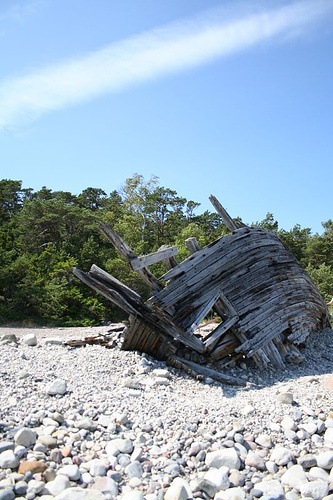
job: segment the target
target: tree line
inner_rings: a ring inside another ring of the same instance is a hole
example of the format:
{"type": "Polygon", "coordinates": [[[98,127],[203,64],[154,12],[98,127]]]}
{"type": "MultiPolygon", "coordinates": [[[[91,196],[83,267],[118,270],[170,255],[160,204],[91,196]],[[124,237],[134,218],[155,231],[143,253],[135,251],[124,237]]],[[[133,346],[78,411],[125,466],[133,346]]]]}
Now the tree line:
{"type": "MultiPolygon", "coordinates": [[[[177,245],[181,261],[188,256],[184,241],[191,236],[195,236],[202,247],[229,232],[219,215],[206,211],[197,216],[196,211],[201,204],[178,195],[176,191],[161,186],[156,176],[146,181],[142,175],[136,174],[126,180],[123,187],[108,194],[102,189],[89,187],[77,195],[64,191],[53,191],[45,186],[38,191],[23,187],[21,181],[4,179],[0,183],[0,324],[76,326],[97,325],[104,321],[118,321],[124,318],[123,313],[100,296],[96,295],[74,277],[72,270],[74,266],[87,271],[94,262],[145,297],[150,293],[137,274],[129,268],[99,231],[98,223],[103,221],[119,233],[138,255],[154,252],[163,244],[177,245]]],[[[329,220],[323,223],[324,234],[312,234],[310,228],[302,228],[298,224],[288,231],[280,229],[272,214],[268,213],[265,220],[252,224],[276,232],[315,281],[324,299],[328,301],[333,296],[333,221],[329,220]]],[[[164,270],[162,264],[156,264],[152,271],[158,275],[163,274],[164,270]]]]}

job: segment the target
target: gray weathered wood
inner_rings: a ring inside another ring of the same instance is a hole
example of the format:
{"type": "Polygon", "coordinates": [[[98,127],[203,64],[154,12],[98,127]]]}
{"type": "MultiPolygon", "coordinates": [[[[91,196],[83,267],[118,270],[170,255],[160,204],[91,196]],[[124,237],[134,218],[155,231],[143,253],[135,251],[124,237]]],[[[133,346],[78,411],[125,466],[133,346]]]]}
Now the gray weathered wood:
{"type": "MultiPolygon", "coordinates": [[[[104,223],[100,223],[100,228],[102,232],[106,237],[119,252],[124,259],[131,265],[131,261],[137,259],[137,255],[117,233],[111,229],[108,225],[104,223]]],[[[138,272],[143,279],[152,289],[157,291],[162,289],[163,285],[159,281],[148,269],[144,268],[145,269],[139,269],[138,272]]]]}
{"type": "Polygon", "coordinates": [[[212,333],[207,340],[204,341],[204,346],[205,344],[206,349],[212,351],[215,346],[218,342],[223,334],[227,332],[232,326],[236,324],[239,319],[240,318],[236,315],[237,316],[233,316],[223,323],[220,324],[212,333]]]}
{"type": "Polygon", "coordinates": [[[232,219],[228,213],[220,203],[215,196],[211,195],[210,195],[209,199],[217,212],[220,215],[230,231],[234,231],[237,229],[237,225],[235,221],[232,219]]]}
{"type": "Polygon", "coordinates": [[[193,237],[185,242],[191,255],[178,265],[174,259],[175,249],[161,249],[157,252],[139,257],[110,227],[101,224],[102,231],[129,264],[142,276],[152,289],[152,296],[145,304],[138,294],[95,265],[88,274],[75,269],[75,274],[84,282],[130,314],[130,324],[126,331],[123,344],[125,348],[142,350],[162,359],[175,356],[179,348],[181,353],[185,349],[194,350],[208,360],[226,360],[243,356],[252,357],[258,366],[265,369],[268,365],[282,367],[285,359],[300,359],[294,344],[304,342],[311,332],[329,325],[328,310],[315,284],[281,241],[276,234],[259,228],[240,227],[241,223],[231,218],[214,196],[210,199],[232,233],[202,248],[193,237]],[[204,338],[195,330],[212,308],[224,321],[213,331],[204,338]],[[148,270],[147,266],[162,260],[169,269],[163,276],[165,286],[148,270]]]}
{"type": "Polygon", "coordinates": [[[225,384],[232,385],[244,386],[247,384],[244,380],[221,372],[198,364],[188,360],[186,360],[177,356],[175,356],[167,361],[170,363],[174,360],[189,368],[193,371],[205,377],[210,377],[220,382],[225,384]]]}
{"type": "Polygon", "coordinates": [[[168,259],[177,255],[178,251],[177,247],[170,247],[165,249],[149,254],[137,257],[130,260],[131,267],[135,270],[139,270],[146,267],[161,261],[168,259]]]}

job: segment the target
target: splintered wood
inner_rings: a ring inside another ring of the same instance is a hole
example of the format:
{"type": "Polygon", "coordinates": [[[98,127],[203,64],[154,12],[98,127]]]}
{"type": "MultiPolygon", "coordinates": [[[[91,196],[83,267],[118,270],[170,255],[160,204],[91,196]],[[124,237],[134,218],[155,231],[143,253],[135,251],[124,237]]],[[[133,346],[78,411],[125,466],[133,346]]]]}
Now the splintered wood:
{"type": "MultiPolygon", "coordinates": [[[[187,239],[186,245],[191,255],[181,263],[176,262],[177,247],[164,247],[152,254],[139,256],[107,225],[101,223],[101,231],[151,288],[151,296],[145,303],[137,293],[103,270],[94,265],[87,274],[75,268],[74,273],[78,278],[129,314],[129,325],[124,333],[122,349],[137,350],[197,372],[213,375],[214,371],[201,365],[219,360],[227,365],[232,359],[251,356],[259,367],[282,367],[286,360],[295,361],[300,357],[296,345],[304,343],[310,333],[330,325],[328,309],[313,281],[275,233],[255,227],[249,227],[232,218],[212,195],[209,199],[231,232],[202,249],[194,238],[187,239]],[[160,261],[165,263],[167,272],[159,279],[146,267],[160,261]],[[214,315],[215,325],[208,334],[204,335],[199,327],[209,313],[214,315]],[[201,364],[193,363],[192,353],[201,364]]],[[[218,373],[228,383],[242,383],[238,379],[218,373]]]]}

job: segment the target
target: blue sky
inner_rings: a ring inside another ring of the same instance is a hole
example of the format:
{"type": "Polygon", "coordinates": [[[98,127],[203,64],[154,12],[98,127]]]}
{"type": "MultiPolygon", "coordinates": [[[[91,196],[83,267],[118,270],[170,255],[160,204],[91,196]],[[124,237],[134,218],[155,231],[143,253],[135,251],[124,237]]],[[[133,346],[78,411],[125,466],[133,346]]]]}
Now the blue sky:
{"type": "Polygon", "coordinates": [[[0,178],[20,179],[24,186],[38,190],[44,185],[54,190],[66,190],[77,194],[89,186],[102,188],[108,193],[120,189],[126,178],[138,172],[148,180],[152,175],[159,176],[161,185],[176,190],[178,194],[201,203],[200,211],[213,210],[207,198],[213,193],[233,216],[240,216],[248,223],[263,219],[267,212],[272,212],[282,228],[289,229],[298,223],[317,232],[322,232],[321,222],[332,218],[333,100],[333,0],[267,0],[263,1],[177,0],[0,0],[0,178]]]}

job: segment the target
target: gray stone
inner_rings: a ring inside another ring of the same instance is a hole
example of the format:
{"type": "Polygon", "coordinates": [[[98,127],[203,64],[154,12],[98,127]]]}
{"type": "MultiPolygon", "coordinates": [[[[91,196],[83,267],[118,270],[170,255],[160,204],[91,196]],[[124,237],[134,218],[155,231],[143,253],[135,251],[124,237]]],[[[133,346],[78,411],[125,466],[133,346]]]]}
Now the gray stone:
{"type": "Polygon", "coordinates": [[[112,440],[107,444],[105,448],[105,452],[106,452],[108,457],[114,457],[118,455],[119,455],[120,452],[118,447],[114,441],[116,440],[112,440]]]}
{"type": "Polygon", "coordinates": [[[18,340],[15,334],[9,333],[2,333],[4,334],[0,334],[0,342],[4,342],[4,341],[8,342],[12,342],[17,343],[18,341],[18,340]]]}
{"type": "Polygon", "coordinates": [[[143,470],[141,465],[139,461],[135,461],[126,466],[125,471],[125,473],[129,479],[134,478],[141,478],[143,473],[143,470]]]}
{"type": "Polygon", "coordinates": [[[53,437],[49,436],[39,436],[38,438],[38,442],[42,444],[48,449],[52,449],[57,447],[57,439],[53,437]]]}
{"type": "Polygon", "coordinates": [[[293,459],[293,456],[291,452],[287,448],[281,447],[276,447],[273,451],[271,455],[270,460],[278,465],[285,465],[293,459]]]}
{"type": "Polygon", "coordinates": [[[14,450],[15,446],[15,444],[13,442],[9,441],[4,441],[0,442],[0,454],[5,451],[10,450],[14,450]]]}
{"type": "Polygon", "coordinates": [[[45,492],[50,494],[54,496],[58,495],[71,486],[69,478],[64,475],[60,474],[56,476],[54,480],[47,483],[46,484],[45,488],[45,492]]]}
{"type": "Polygon", "coordinates": [[[199,482],[199,483],[198,487],[199,491],[204,492],[208,497],[213,498],[215,495],[219,490],[219,489],[215,483],[204,477],[199,482]]]}
{"type": "Polygon", "coordinates": [[[98,423],[98,422],[91,419],[91,418],[86,417],[80,420],[75,423],[75,427],[93,432],[97,429],[98,423]]]}
{"type": "Polygon", "coordinates": [[[277,398],[277,401],[282,403],[285,404],[292,404],[294,400],[293,398],[293,394],[289,392],[282,392],[284,393],[280,393],[277,398]]]}
{"type": "Polygon", "coordinates": [[[19,445],[15,447],[14,452],[15,456],[19,459],[27,455],[28,451],[28,449],[26,447],[19,445]]]}
{"type": "Polygon", "coordinates": [[[308,475],[309,479],[312,480],[318,479],[329,482],[330,480],[329,474],[323,469],[319,467],[313,467],[309,470],[308,475]]]}
{"type": "Polygon", "coordinates": [[[242,488],[238,487],[233,487],[235,488],[230,488],[224,491],[220,491],[215,495],[214,500],[245,500],[246,496],[245,492],[242,488]]]}
{"type": "Polygon", "coordinates": [[[22,481],[18,481],[15,485],[14,490],[17,496],[18,495],[23,496],[25,495],[27,491],[28,485],[26,481],[20,480],[22,481]]]}
{"type": "Polygon", "coordinates": [[[132,453],[134,448],[133,443],[130,439],[122,439],[118,438],[112,441],[121,453],[127,454],[131,454],[132,453]]]}
{"type": "Polygon", "coordinates": [[[87,484],[88,485],[92,484],[94,481],[94,477],[93,479],[89,472],[83,472],[81,478],[83,483],[87,484]]]}
{"type": "Polygon", "coordinates": [[[284,493],[268,493],[270,494],[266,494],[260,497],[261,499],[262,500],[284,500],[285,498],[285,497],[284,493]]]}
{"type": "Polygon", "coordinates": [[[45,342],[45,345],[62,345],[63,343],[62,339],[60,338],[46,338],[44,342],[45,342]]]}
{"type": "Polygon", "coordinates": [[[305,469],[310,469],[311,467],[315,467],[317,464],[317,459],[315,455],[311,454],[307,454],[302,456],[297,460],[297,461],[299,465],[300,465],[305,469]]]}
{"type": "Polygon", "coordinates": [[[95,459],[91,461],[91,464],[89,472],[90,473],[92,477],[99,476],[105,476],[106,474],[107,468],[102,460],[98,459],[95,459]]]}
{"type": "Polygon", "coordinates": [[[98,419],[98,425],[102,425],[100,426],[107,428],[112,422],[110,416],[106,415],[100,415],[98,419]]]}
{"type": "Polygon", "coordinates": [[[22,428],[15,434],[14,439],[15,443],[22,446],[27,447],[34,445],[36,442],[36,433],[32,430],[28,428],[22,428]]]}
{"type": "Polygon", "coordinates": [[[224,466],[230,469],[235,469],[239,470],[240,466],[240,460],[236,451],[232,448],[225,448],[207,453],[205,461],[206,465],[210,468],[212,467],[217,468],[224,466]]]}
{"type": "Polygon", "coordinates": [[[218,469],[212,468],[204,474],[204,479],[209,481],[215,485],[217,489],[217,491],[216,492],[221,490],[225,490],[230,487],[229,474],[229,468],[227,467],[221,467],[218,469]]]}
{"type": "Polygon", "coordinates": [[[15,495],[12,489],[6,488],[1,490],[0,491],[0,500],[13,500],[15,497],[15,495]]]}
{"type": "Polygon", "coordinates": [[[317,466],[323,469],[331,469],[333,466],[333,451],[327,451],[320,453],[317,457],[317,466]]]}
{"type": "Polygon", "coordinates": [[[59,469],[58,474],[61,474],[68,477],[71,481],[78,481],[80,478],[81,474],[78,466],[74,464],[69,464],[59,469]]]}
{"type": "Polygon", "coordinates": [[[256,438],[255,442],[260,446],[264,448],[271,448],[272,446],[272,441],[270,436],[266,434],[261,434],[256,438]]]}
{"type": "Polygon", "coordinates": [[[44,489],[45,485],[46,484],[42,481],[40,481],[33,479],[29,481],[28,486],[27,492],[26,496],[28,497],[29,494],[32,494],[37,495],[44,489]]]}
{"type": "Polygon", "coordinates": [[[36,346],[37,344],[37,338],[35,334],[27,334],[22,338],[22,342],[27,345],[30,346],[36,346]]]}
{"type": "Polygon", "coordinates": [[[144,500],[145,497],[144,496],[142,492],[138,490],[134,490],[132,491],[124,492],[120,498],[122,500],[144,500]]]}
{"type": "Polygon", "coordinates": [[[301,427],[299,428],[303,428],[310,436],[316,433],[317,429],[317,424],[314,422],[308,422],[299,426],[301,427]]]}
{"type": "Polygon", "coordinates": [[[189,484],[184,479],[176,477],[173,481],[170,486],[167,490],[164,496],[164,500],[187,500],[192,497],[192,493],[189,484]]]}
{"type": "Polygon", "coordinates": [[[159,368],[152,370],[152,375],[156,377],[169,378],[171,378],[171,376],[170,372],[166,369],[157,369],[159,368]]]}
{"type": "Polygon", "coordinates": [[[130,377],[126,377],[123,382],[124,387],[130,388],[133,389],[141,389],[142,387],[140,382],[138,379],[130,377]]]}
{"type": "Polygon", "coordinates": [[[56,500],[105,500],[105,495],[101,492],[97,490],[93,489],[85,489],[78,487],[70,488],[63,491],[63,492],[56,496],[56,500]]]}
{"type": "MultiPolygon", "coordinates": [[[[325,445],[331,448],[333,448],[333,427],[329,427],[325,432],[324,437],[325,445]]],[[[329,420],[331,420],[333,421],[332,419],[329,420]]]]}
{"type": "Polygon", "coordinates": [[[116,482],[111,478],[107,477],[96,477],[93,484],[91,486],[92,489],[95,489],[100,491],[105,494],[109,494],[115,497],[118,495],[118,486],[116,482]]]}
{"type": "Polygon", "coordinates": [[[6,469],[8,468],[13,469],[18,467],[19,463],[19,462],[13,451],[14,450],[6,450],[0,454],[0,468],[6,469]]]}
{"type": "Polygon", "coordinates": [[[66,393],[67,389],[67,383],[64,379],[57,378],[47,385],[46,390],[47,394],[52,396],[57,395],[63,395],[66,393]]]}
{"type": "Polygon", "coordinates": [[[135,447],[131,455],[130,460],[133,462],[138,460],[139,462],[143,455],[143,449],[139,447],[135,447]]]}
{"type": "Polygon", "coordinates": [[[325,481],[319,480],[315,480],[317,481],[312,481],[308,483],[301,486],[301,494],[305,497],[312,498],[310,499],[317,500],[322,500],[324,496],[328,494],[329,488],[329,483],[325,481]]]}
{"type": "Polygon", "coordinates": [[[284,430],[289,430],[296,431],[297,429],[297,425],[293,418],[289,416],[287,416],[283,418],[281,422],[281,425],[284,430]]]}
{"type": "Polygon", "coordinates": [[[276,480],[272,479],[274,480],[268,480],[256,483],[255,488],[259,490],[265,495],[271,494],[273,493],[284,494],[284,490],[282,485],[281,485],[280,481],[276,480]]]}
{"type": "Polygon", "coordinates": [[[266,467],[267,471],[271,474],[276,474],[278,470],[278,468],[277,464],[270,460],[268,461],[266,461],[266,467]]]}
{"type": "Polygon", "coordinates": [[[307,484],[308,480],[305,473],[303,469],[300,465],[294,465],[291,467],[282,475],[281,480],[282,484],[285,484],[299,491],[300,491],[302,485],[307,484]]]}
{"type": "Polygon", "coordinates": [[[266,468],[265,462],[261,456],[257,453],[251,450],[249,450],[249,451],[246,458],[245,463],[248,467],[254,467],[259,470],[263,471],[267,469],[266,468]]]}

